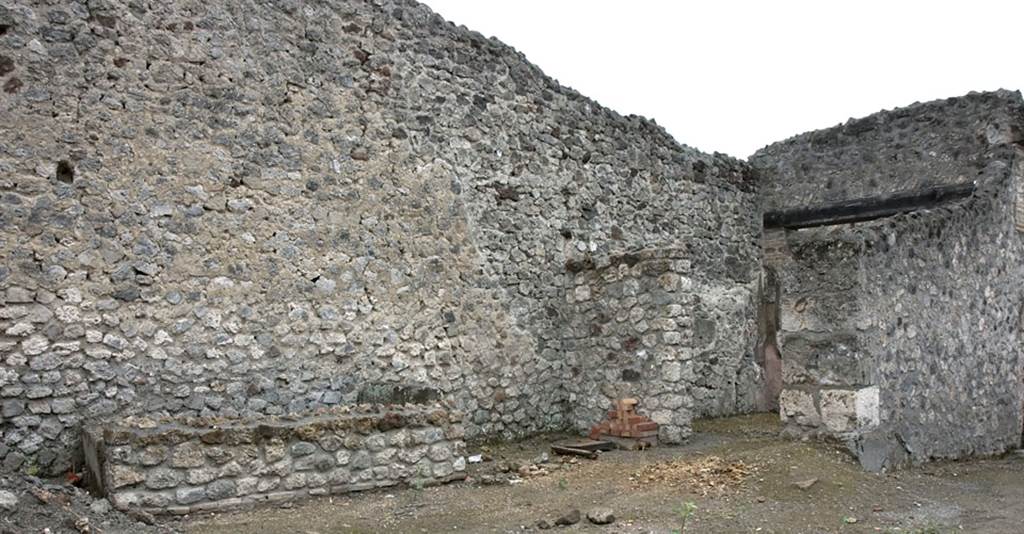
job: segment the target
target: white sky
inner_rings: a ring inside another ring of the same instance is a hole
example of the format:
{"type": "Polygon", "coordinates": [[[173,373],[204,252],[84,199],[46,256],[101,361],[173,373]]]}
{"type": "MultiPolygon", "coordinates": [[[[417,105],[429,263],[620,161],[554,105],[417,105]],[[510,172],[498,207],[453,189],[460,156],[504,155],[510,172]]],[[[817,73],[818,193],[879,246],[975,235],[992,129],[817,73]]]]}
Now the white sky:
{"type": "Polygon", "coordinates": [[[1024,89],[1024,1],[823,0],[811,1],[781,0],[746,1],[730,0],[424,0],[433,10],[452,21],[513,46],[552,77],[615,110],[653,118],[681,142],[708,152],[719,151],[744,158],[765,145],[810,130],[832,126],[848,119],[921,101],[960,95],[973,90],[1024,89]]]}

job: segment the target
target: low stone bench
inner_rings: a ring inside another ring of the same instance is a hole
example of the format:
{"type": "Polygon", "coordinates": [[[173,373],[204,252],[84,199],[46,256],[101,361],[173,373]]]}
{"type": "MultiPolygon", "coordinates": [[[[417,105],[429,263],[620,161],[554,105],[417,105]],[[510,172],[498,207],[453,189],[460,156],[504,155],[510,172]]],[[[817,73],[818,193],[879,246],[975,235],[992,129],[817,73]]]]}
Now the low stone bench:
{"type": "Polygon", "coordinates": [[[184,514],[225,509],[251,503],[284,501],[314,495],[334,494],[398,485],[424,486],[465,479],[464,434],[460,415],[441,406],[405,405],[336,408],[296,417],[230,418],[179,418],[157,419],[134,417],[88,426],[83,434],[84,450],[93,485],[119,509],[139,509],[152,513],[184,514]]]}

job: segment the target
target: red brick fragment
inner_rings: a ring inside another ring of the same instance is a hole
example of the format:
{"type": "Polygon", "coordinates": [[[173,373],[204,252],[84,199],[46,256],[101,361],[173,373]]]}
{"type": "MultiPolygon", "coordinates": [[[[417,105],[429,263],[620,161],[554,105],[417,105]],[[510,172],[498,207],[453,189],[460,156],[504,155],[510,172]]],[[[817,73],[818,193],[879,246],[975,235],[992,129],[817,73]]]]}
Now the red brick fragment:
{"type": "Polygon", "coordinates": [[[602,435],[622,437],[653,437],[657,435],[658,425],[645,416],[635,413],[635,407],[639,402],[634,399],[619,399],[613,403],[613,409],[608,412],[607,419],[593,426],[589,434],[592,440],[602,435]]]}

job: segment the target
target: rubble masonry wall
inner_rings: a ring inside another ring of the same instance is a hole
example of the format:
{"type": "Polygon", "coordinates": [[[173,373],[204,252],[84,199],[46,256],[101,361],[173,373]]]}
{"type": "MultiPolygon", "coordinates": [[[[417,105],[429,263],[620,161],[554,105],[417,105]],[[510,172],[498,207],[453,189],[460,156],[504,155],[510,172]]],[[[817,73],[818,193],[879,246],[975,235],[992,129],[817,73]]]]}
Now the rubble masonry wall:
{"type": "Polygon", "coordinates": [[[861,119],[827,131],[810,133],[765,150],[752,159],[760,175],[778,191],[790,187],[795,198],[826,182],[821,200],[847,200],[865,196],[862,180],[883,180],[870,185],[882,196],[928,186],[975,181],[978,191],[970,198],[926,210],[859,223],[785,232],[788,252],[766,266],[778,269],[783,303],[781,324],[784,377],[783,412],[794,431],[824,433],[845,440],[867,468],[877,469],[926,460],[995,454],[1020,445],[1022,429],[1022,358],[1020,341],[1022,254],[1019,224],[1021,170],[1020,147],[1024,110],[1018,93],[998,92],[922,104],[861,119]],[[815,175],[823,161],[848,163],[829,175],[815,175]],[[883,161],[865,157],[867,153],[889,154],[883,161]],[[875,146],[878,139],[894,145],[875,146]]]}
{"type": "Polygon", "coordinates": [[[185,514],[226,509],[250,503],[280,502],[312,495],[336,494],[404,484],[420,487],[465,478],[463,431],[459,415],[436,405],[379,407],[333,408],[297,417],[262,417],[258,419],[179,418],[163,420],[147,418],[126,418],[115,424],[94,425],[86,428],[86,454],[93,476],[112,503],[120,509],[139,509],[153,513],[185,514]]]}
{"type": "MultiPolygon", "coordinates": [[[[0,257],[0,465],[4,470],[57,474],[71,467],[85,424],[125,416],[224,417],[278,416],[361,402],[448,401],[465,414],[466,437],[513,437],[592,424],[588,417],[607,390],[674,376],[674,344],[623,348],[575,345],[575,289],[622,255],[679,250],[695,284],[677,292],[674,303],[701,302],[694,316],[739,315],[753,306],[757,278],[759,211],[748,166],[738,160],[681,146],[652,121],[616,114],[547,77],[510,47],[449,23],[415,1],[258,1],[102,2],[0,2],[0,257]],[[617,366],[641,372],[641,382],[597,376],[578,392],[573,377],[604,365],[612,352],[617,366]]],[[[737,393],[759,380],[747,321],[717,327],[723,340],[694,351],[691,365],[717,369],[694,394],[694,414],[706,403],[719,414],[748,409],[737,393]]],[[[666,441],[682,439],[691,415],[683,402],[666,426],[666,441]]],[[[630,317],[649,325],[669,312],[643,306],[630,317]]]]}

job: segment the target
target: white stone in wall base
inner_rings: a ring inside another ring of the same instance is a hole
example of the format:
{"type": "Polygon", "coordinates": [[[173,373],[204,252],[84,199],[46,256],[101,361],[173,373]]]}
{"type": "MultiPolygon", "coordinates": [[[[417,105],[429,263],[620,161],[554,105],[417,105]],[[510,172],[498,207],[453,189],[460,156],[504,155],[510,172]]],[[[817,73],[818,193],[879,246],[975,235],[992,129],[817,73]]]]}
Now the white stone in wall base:
{"type": "Polygon", "coordinates": [[[859,429],[865,430],[877,427],[880,423],[880,394],[878,386],[873,386],[858,390],[856,395],[855,404],[856,418],[859,429]]]}
{"type": "Polygon", "coordinates": [[[840,436],[863,432],[875,428],[880,424],[879,391],[877,386],[856,389],[822,389],[817,391],[817,404],[812,392],[793,389],[785,389],[780,396],[780,416],[782,421],[803,427],[819,429],[840,436]]]}
{"type": "Polygon", "coordinates": [[[780,417],[783,423],[794,423],[801,426],[810,427],[818,427],[821,423],[821,418],[815,406],[814,400],[811,394],[805,391],[793,389],[786,389],[781,392],[779,401],[780,405],[780,417]]]}
{"type": "Polygon", "coordinates": [[[822,424],[831,433],[845,433],[853,431],[856,427],[857,423],[855,404],[857,392],[853,390],[830,389],[820,391],[819,398],[822,424]]]}

